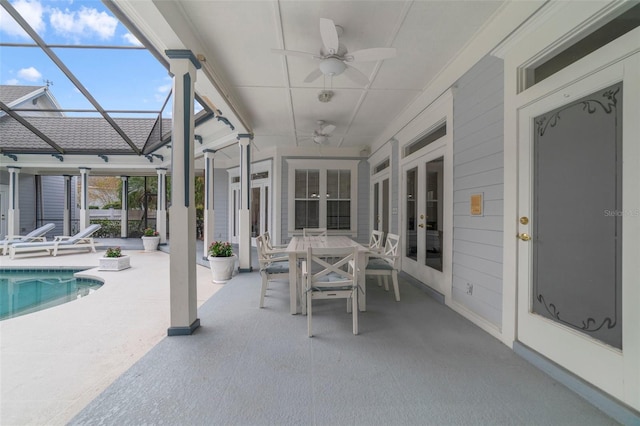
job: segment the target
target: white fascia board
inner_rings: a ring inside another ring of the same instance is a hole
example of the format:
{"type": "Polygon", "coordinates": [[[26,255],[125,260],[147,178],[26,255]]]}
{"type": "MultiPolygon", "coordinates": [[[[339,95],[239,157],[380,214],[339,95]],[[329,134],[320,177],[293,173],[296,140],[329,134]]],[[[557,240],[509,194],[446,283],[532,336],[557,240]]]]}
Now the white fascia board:
{"type": "Polygon", "coordinates": [[[414,102],[407,107],[385,130],[372,146],[372,152],[374,152],[391,139],[432,103],[457,82],[470,68],[491,51],[540,8],[547,0],[538,0],[534,1],[507,1],[484,26],[458,54],[427,86],[414,102]]]}
{"type": "Polygon", "coordinates": [[[55,174],[59,171],[62,174],[74,174],[64,172],[71,170],[77,172],[78,168],[83,167],[87,167],[91,169],[93,174],[126,174],[135,175],[156,174],[155,169],[160,167],[169,168],[166,157],[164,161],[160,162],[156,157],[152,163],[145,156],[117,155],[108,156],[108,163],[96,155],[63,155],[63,161],[60,161],[49,154],[16,154],[18,161],[6,162],[6,166],[14,166],[19,167],[27,172],[32,169],[43,174],[55,174]]]}

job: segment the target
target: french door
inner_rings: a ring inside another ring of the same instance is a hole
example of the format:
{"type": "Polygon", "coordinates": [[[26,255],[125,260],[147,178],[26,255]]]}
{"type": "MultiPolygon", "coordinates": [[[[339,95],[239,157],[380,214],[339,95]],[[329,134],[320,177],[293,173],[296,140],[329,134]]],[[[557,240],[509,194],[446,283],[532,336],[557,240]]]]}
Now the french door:
{"type": "Polygon", "coordinates": [[[640,168],[639,127],[640,107],[640,53],[569,84],[557,80],[561,89],[526,105],[518,113],[519,138],[518,255],[518,340],[620,400],[637,407],[639,391],[638,362],[640,354],[640,324],[637,305],[640,293],[638,286],[640,245],[638,241],[640,202],[640,168]]]}
{"type": "Polygon", "coordinates": [[[450,294],[450,263],[449,255],[451,248],[445,245],[450,220],[445,217],[451,213],[447,205],[451,203],[445,190],[445,181],[452,178],[445,175],[445,147],[441,147],[403,165],[401,185],[401,198],[403,217],[401,222],[402,266],[403,270],[443,294],[450,294]]]}

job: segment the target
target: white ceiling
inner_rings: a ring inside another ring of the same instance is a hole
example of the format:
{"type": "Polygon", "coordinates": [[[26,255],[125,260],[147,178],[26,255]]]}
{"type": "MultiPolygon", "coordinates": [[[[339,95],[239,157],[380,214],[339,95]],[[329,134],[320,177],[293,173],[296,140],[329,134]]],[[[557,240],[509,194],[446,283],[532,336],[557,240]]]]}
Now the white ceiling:
{"type": "MultiPolygon", "coordinates": [[[[362,148],[373,145],[384,131],[429,85],[501,8],[503,1],[194,1],[171,2],[146,0],[114,0],[117,5],[158,50],[184,48],[206,58],[206,70],[220,89],[217,93],[202,75],[198,76],[197,90],[208,97],[234,124],[237,132],[244,129],[254,133],[254,145],[259,149],[314,146],[308,137],[317,127],[317,119],[337,126],[328,143],[333,147],[362,148]],[[274,54],[270,49],[284,49],[318,53],[322,44],[319,31],[319,18],[329,18],[345,29],[340,41],[351,51],[375,47],[395,47],[398,56],[383,61],[351,64],[369,77],[371,83],[363,88],[340,74],[331,81],[321,78],[306,84],[303,79],[319,64],[317,60],[274,54]],[[330,103],[319,103],[318,93],[330,83],[335,94],[330,103]]],[[[230,130],[213,121],[205,136],[207,142],[228,143],[230,130]]]]}

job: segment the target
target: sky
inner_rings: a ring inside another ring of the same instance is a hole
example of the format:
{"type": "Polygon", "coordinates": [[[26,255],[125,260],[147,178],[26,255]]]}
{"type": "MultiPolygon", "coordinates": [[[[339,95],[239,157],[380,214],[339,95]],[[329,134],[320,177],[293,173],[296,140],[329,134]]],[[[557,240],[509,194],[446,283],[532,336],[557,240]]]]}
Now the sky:
{"type": "MultiPolygon", "coordinates": [[[[172,81],[166,69],[146,50],[51,48],[105,110],[160,110],[171,89],[172,81]]],[[[141,46],[140,42],[123,26],[99,0],[12,0],[12,5],[47,44],[121,46],[141,46]]],[[[50,91],[63,109],[95,109],[90,103],[47,55],[39,47],[24,47],[0,46],[0,85],[32,85],[37,86],[50,85],[50,91]]],[[[0,43],[35,43],[0,5],[0,43]]],[[[170,101],[163,116],[171,116],[171,102],[170,101]]],[[[70,116],[97,116],[94,114],[66,113],[70,116]]],[[[111,116],[131,117],[135,115],[115,113],[111,116]]]]}

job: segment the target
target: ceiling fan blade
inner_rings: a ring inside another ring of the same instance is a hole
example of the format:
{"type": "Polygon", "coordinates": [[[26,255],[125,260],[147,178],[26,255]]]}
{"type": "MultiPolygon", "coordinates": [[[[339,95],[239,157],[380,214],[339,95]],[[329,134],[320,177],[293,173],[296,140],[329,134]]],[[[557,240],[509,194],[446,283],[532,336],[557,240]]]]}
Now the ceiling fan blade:
{"type": "Polygon", "coordinates": [[[271,49],[272,53],[280,54],[290,56],[296,56],[305,57],[313,59],[320,59],[321,57],[313,53],[296,51],[280,49],[271,49]]]}
{"type": "Polygon", "coordinates": [[[348,54],[344,60],[356,62],[373,61],[377,61],[395,57],[396,55],[396,48],[369,48],[356,51],[348,54]]]}
{"type": "Polygon", "coordinates": [[[354,82],[360,85],[365,86],[369,84],[369,80],[367,76],[360,71],[353,67],[348,65],[344,72],[344,76],[345,75],[354,82]]]}
{"type": "Polygon", "coordinates": [[[321,128],[321,133],[324,135],[328,136],[335,130],[336,126],[331,124],[329,124],[321,128]]]}
{"type": "Polygon", "coordinates": [[[323,75],[322,71],[320,69],[316,69],[310,73],[304,80],[304,82],[309,83],[313,82],[314,81],[318,78],[323,75]]]}
{"type": "Polygon", "coordinates": [[[338,52],[339,44],[338,35],[336,27],[334,23],[331,19],[320,18],[320,33],[325,49],[328,54],[335,54],[338,52]]]}

